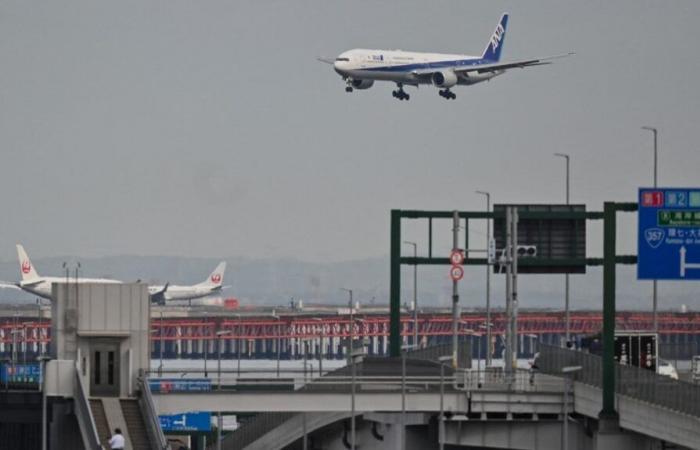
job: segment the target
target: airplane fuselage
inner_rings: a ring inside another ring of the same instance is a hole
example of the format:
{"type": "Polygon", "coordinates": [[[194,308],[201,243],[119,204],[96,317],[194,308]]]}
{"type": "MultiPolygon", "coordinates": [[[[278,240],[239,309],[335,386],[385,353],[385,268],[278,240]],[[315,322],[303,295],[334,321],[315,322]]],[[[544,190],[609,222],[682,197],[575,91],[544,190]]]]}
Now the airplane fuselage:
{"type": "MultiPolygon", "coordinates": [[[[387,50],[353,49],[343,53],[336,58],[334,64],[335,71],[344,78],[355,80],[368,80],[391,81],[410,85],[427,84],[433,84],[432,79],[419,76],[420,73],[442,71],[449,71],[458,68],[488,64],[494,62],[481,57],[459,54],[449,54],[410,52],[398,50],[387,50]]],[[[468,75],[458,76],[456,84],[469,85],[488,80],[503,73],[501,70],[483,73],[469,73],[468,75]]]]}
{"type": "MultiPolygon", "coordinates": [[[[163,294],[164,300],[168,301],[173,300],[185,300],[205,297],[213,294],[221,290],[222,286],[216,286],[196,285],[190,286],[168,285],[166,290],[163,294]]],[[[149,293],[152,294],[160,292],[164,289],[165,286],[149,286],[149,293]]]]}
{"type": "MultiPolygon", "coordinates": [[[[42,277],[37,280],[22,281],[17,284],[19,288],[35,295],[48,299],[52,299],[51,291],[52,291],[52,283],[66,283],[66,277],[42,277]]],[[[80,278],[76,281],[73,277],[68,280],[69,284],[97,283],[102,284],[121,284],[121,281],[108,279],[86,278],[80,278]]]]}

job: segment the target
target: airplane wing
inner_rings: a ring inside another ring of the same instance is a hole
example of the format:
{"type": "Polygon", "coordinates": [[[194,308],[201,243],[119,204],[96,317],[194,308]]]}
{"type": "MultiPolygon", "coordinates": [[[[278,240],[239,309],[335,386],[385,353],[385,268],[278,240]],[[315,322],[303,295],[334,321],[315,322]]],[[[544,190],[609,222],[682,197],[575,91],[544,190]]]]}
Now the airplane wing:
{"type": "Polygon", "coordinates": [[[466,73],[475,71],[480,73],[500,71],[515,68],[522,68],[534,66],[551,64],[551,61],[557,59],[573,55],[575,53],[572,52],[564,54],[557,55],[541,58],[517,61],[500,63],[489,64],[470,66],[455,69],[455,72],[460,73],[466,73]]]}
{"type": "Polygon", "coordinates": [[[0,288],[4,288],[21,290],[21,288],[15,283],[0,281],[0,288]]]}
{"type": "MultiPolygon", "coordinates": [[[[483,73],[503,71],[515,68],[523,68],[535,66],[551,64],[553,60],[573,55],[576,53],[570,52],[569,53],[539,58],[508,62],[499,62],[491,64],[481,64],[459,67],[455,67],[451,69],[458,74],[467,74],[471,72],[483,73]]],[[[434,69],[424,69],[412,72],[416,78],[427,78],[437,71],[434,69]]]]}
{"type": "Polygon", "coordinates": [[[335,63],[335,58],[319,57],[318,56],[317,60],[324,63],[332,65],[335,63]]]}

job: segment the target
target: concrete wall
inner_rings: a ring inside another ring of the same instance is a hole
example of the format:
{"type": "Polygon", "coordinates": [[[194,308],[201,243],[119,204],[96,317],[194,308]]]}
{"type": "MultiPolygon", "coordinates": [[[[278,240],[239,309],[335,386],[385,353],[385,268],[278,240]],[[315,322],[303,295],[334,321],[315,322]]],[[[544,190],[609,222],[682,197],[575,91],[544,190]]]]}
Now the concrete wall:
{"type": "Polygon", "coordinates": [[[86,387],[90,385],[89,375],[91,371],[90,345],[107,339],[119,341],[121,396],[131,396],[136,385],[136,379],[140,369],[148,370],[150,358],[150,301],[146,284],[136,283],[131,284],[53,283],[52,318],[52,340],[50,354],[55,359],[79,361],[80,372],[86,387]]]}

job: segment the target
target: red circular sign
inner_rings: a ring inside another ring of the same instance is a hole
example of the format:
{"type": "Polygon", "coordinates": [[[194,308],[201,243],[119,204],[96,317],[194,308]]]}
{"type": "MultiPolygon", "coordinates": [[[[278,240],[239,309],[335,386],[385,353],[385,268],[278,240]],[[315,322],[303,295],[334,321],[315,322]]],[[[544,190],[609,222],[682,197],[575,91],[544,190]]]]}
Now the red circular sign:
{"type": "Polygon", "coordinates": [[[222,278],[220,274],[215,274],[211,276],[211,281],[216,284],[220,283],[222,278]]]}
{"type": "Polygon", "coordinates": [[[31,265],[29,261],[24,261],[21,265],[21,269],[22,273],[27,274],[31,271],[31,265]]]}
{"type": "Polygon", "coordinates": [[[464,275],[464,271],[462,267],[460,266],[452,266],[450,270],[450,277],[451,277],[453,281],[458,281],[462,279],[464,275]]]}
{"type": "Polygon", "coordinates": [[[455,265],[459,265],[463,263],[464,257],[464,253],[460,250],[453,250],[450,255],[450,260],[451,264],[455,265]]]}

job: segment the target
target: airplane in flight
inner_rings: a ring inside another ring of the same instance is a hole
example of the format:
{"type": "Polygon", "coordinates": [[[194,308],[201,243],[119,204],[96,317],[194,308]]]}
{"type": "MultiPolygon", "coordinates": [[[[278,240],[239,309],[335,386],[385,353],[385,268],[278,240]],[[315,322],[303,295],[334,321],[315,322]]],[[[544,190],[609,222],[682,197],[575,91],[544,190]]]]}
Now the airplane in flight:
{"type": "MultiPolygon", "coordinates": [[[[200,298],[219,292],[223,287],[223,278],[227,262],[222,261],[205,281],[191,286],[166,284],[162,285],[148,285],[148,291],[152,302],[162,304],[169,300],[184,300],[200,298]]],[[[14,283],[0,282],[0,287],[20,289],[43,298],[51,299],[52,284],[56,282],[65,282],[67,277],[47,277],[39,275],[22,245],[16,244],[21,276],[21,281],[14,283]]],[[[119,284],[123,281],[103,278],[87,278],[79,277],[76,282],[81,283],[119,284]]],[[[75,283],[75,279],[71,277],[70,282],[75,283]]]]}
{"type": "Polygon", "coordinates": [[[346,92],[350,93],[356,89],[363,90],[372,87],[375,81],[387,81],[396,83],[397,89],[392,92],[394,98],[401,100],[409,100],[411,96],[404,91],[404,86],[418,86],[422,84],[433,85],[440,88],[439,95],[446,99],[456,99],[456,94],[450,89],[459,85],[471,85],[489,80],[514,68],[522,68],[550,64],[552,60],[574,54],[569,53],[541,58],[504,62],[500,61],[509,15],[503,13],[481,56],[472,56],[460,54],[448,54],[409,52],[400,50],[353,49],[345,52],[334,59],[326,58],[317,58],[322,62],[333,65],[334,69],[346,82],[346,92]]]}
{"type": "Polygon", "coordinates": [[[187,300],[196,299],[209,296],[215,294],[223,289],[223,280],[226,267],[226,261],[221,261],[211,274],[204,281],[194,285],[171,285],[167,283],[164,285],[149,285],[148,289],[152,302],[162,305],[169,301],[180,300],[187,300]]]}

